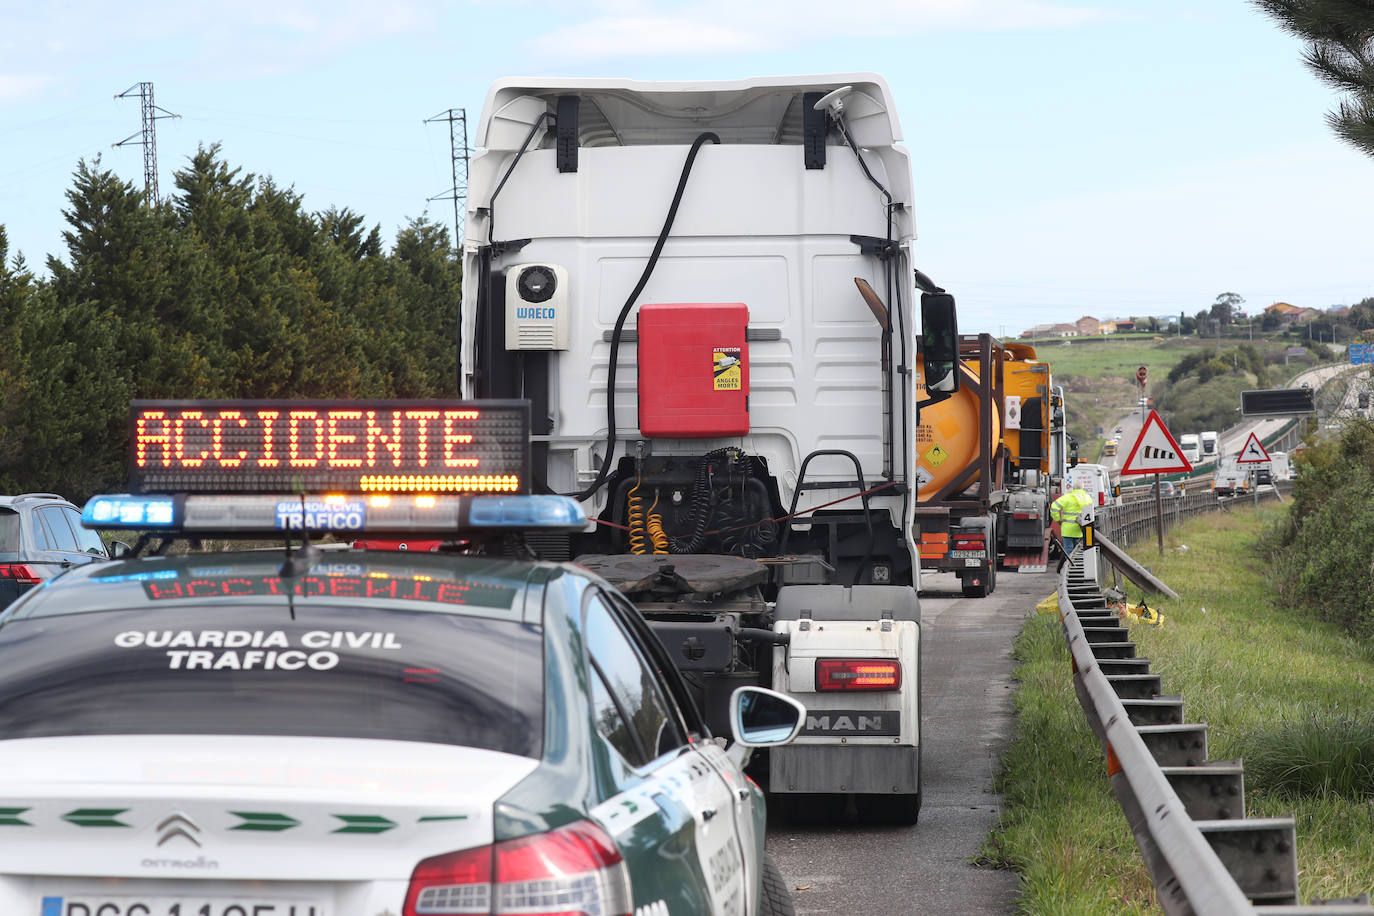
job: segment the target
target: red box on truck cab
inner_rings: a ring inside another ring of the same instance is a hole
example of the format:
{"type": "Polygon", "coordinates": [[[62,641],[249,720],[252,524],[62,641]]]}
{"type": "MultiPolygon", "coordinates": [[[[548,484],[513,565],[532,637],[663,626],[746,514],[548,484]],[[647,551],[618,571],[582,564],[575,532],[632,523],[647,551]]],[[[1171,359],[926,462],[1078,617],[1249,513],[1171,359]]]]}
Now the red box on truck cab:
{"type": "Polygon", "coordinates": [[[742,303],[698,303],[694,304],[644,304],[639,310],[637,323],[639,420],[640,433],[649,438],[708,438],[748,434],[749,367],[747,339],[748,307],[742,303]]]}

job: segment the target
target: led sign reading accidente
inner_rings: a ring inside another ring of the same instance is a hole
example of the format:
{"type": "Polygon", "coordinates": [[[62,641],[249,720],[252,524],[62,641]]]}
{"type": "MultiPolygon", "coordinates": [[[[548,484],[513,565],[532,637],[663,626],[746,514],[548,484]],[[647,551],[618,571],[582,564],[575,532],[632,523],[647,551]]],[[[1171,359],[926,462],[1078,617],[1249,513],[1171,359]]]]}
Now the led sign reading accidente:
{"type": "Polygon", "coordinates": [[[529,455],[529,405],[523,401],[466,402],[462,401],[216,400],[212,401],[133,401],[130,430],[130,487],[136,492],[294,492],[309,491],[458,493],[464,492],[525,493],[529,455]]]}

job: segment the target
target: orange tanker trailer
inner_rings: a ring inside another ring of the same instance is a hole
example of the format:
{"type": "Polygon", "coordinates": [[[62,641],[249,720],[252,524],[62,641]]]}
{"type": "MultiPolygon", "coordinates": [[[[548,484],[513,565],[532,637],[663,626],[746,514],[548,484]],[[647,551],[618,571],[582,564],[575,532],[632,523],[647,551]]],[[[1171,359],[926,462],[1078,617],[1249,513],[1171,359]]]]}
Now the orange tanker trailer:
{"type": "MultiPolygon", "coordinates": [[[[1051,451],[1052,425],[1062,422],[1062,411],[1052,411],[1050,366],[1036,359],[1034,348],[1021,344],[998,342],[988,334],[961,336],[960,388],[952,396],[921,406],[916,446],[918,490],[916,522],[922,569],[955,572],[967,597],[982,597],[994,591],[998,567],[1045,566],[1049,500],[1053,489],[1051,451]]],[[[921,401],[927,397],[919,371],[917,381],[921,401]]]]}

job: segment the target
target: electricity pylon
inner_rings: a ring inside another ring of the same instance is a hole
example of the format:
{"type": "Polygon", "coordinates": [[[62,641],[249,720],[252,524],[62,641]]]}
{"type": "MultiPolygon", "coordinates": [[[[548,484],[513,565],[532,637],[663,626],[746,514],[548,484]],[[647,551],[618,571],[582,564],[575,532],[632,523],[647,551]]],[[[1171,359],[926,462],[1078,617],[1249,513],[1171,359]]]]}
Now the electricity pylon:
{"type": "Polygon", "coordinates": [[[469,154],[467,143],[466,114],[463,108],[451,109],[425,120],[425,124],[445,120],[449,123],[450,136],[452,185],[449,190],[441,194],[428,198],[429,201],[452,199],[454,207],[454,249],[461,257],[464,222],[460,201],[465,205],[467,189],[469,154]],[[461,132],[461,143],[458,141],[461,132]]]}
{"type": "Polygon", "coordinates": [[[111,146],[118,147],[130,144],[136,137],[140,137],[139,143],[143,146],[144,162],[145,195],[151,206],[159,205],[158,177],[155,126],[156,120],[168,118],[180,118],[179,114],[171,113],[153,103],[153,82],[140,82],[114,97],[118,99],[128,97],[136,90],[141,100],[142,123],[141,130],[111,146]]]}

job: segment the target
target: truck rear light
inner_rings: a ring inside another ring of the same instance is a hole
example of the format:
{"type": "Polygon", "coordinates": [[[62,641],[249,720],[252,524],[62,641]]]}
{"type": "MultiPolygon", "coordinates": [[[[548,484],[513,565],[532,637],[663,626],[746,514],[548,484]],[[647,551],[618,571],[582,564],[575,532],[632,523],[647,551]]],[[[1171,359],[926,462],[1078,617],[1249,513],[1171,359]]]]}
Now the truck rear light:
{"type": "Polygon", "coordinates": [[[35,585],[40,581],[34,570],[26,564],[0,564],[0,578],[17,580],[18,584],[35,585]]]}
{"type": "Polygon", "coordinates": [[[955,535],[952,540],[952,548],[955,550],[972,550],[981,551],[985,549],[985,537],[980,534],[978,535],[955,535]]]}
{"type": "Polygon", "coordinates": [[[1040,518],[1039,512],[1013,512],[1013,518],[1019,520],[1036,520],[1040,518]]]}
{"type": "Polygon", "coordinates": [[[894,659],[870,659],[836,658],[832,659],[818,659],[816,663],[816,686],[818,691],[895,691],[901,688],[901,663],[894,659]]]}
{"type": "Polygon", "coordinates": [[[1098,496],[1098,501],[1100,507],[1106,504],[1105,497],[1105,491],[1099,491],[1098,496]]]}
{"type": "Polygon", "coordinates": [[[421,860],[411,875],[402,916],[458,916],[462,914],[489,914],[500,916],[629,916],[632,909],[628,868],[610,838],[599,826],[584,820],[547,832],[421,860]]]}

